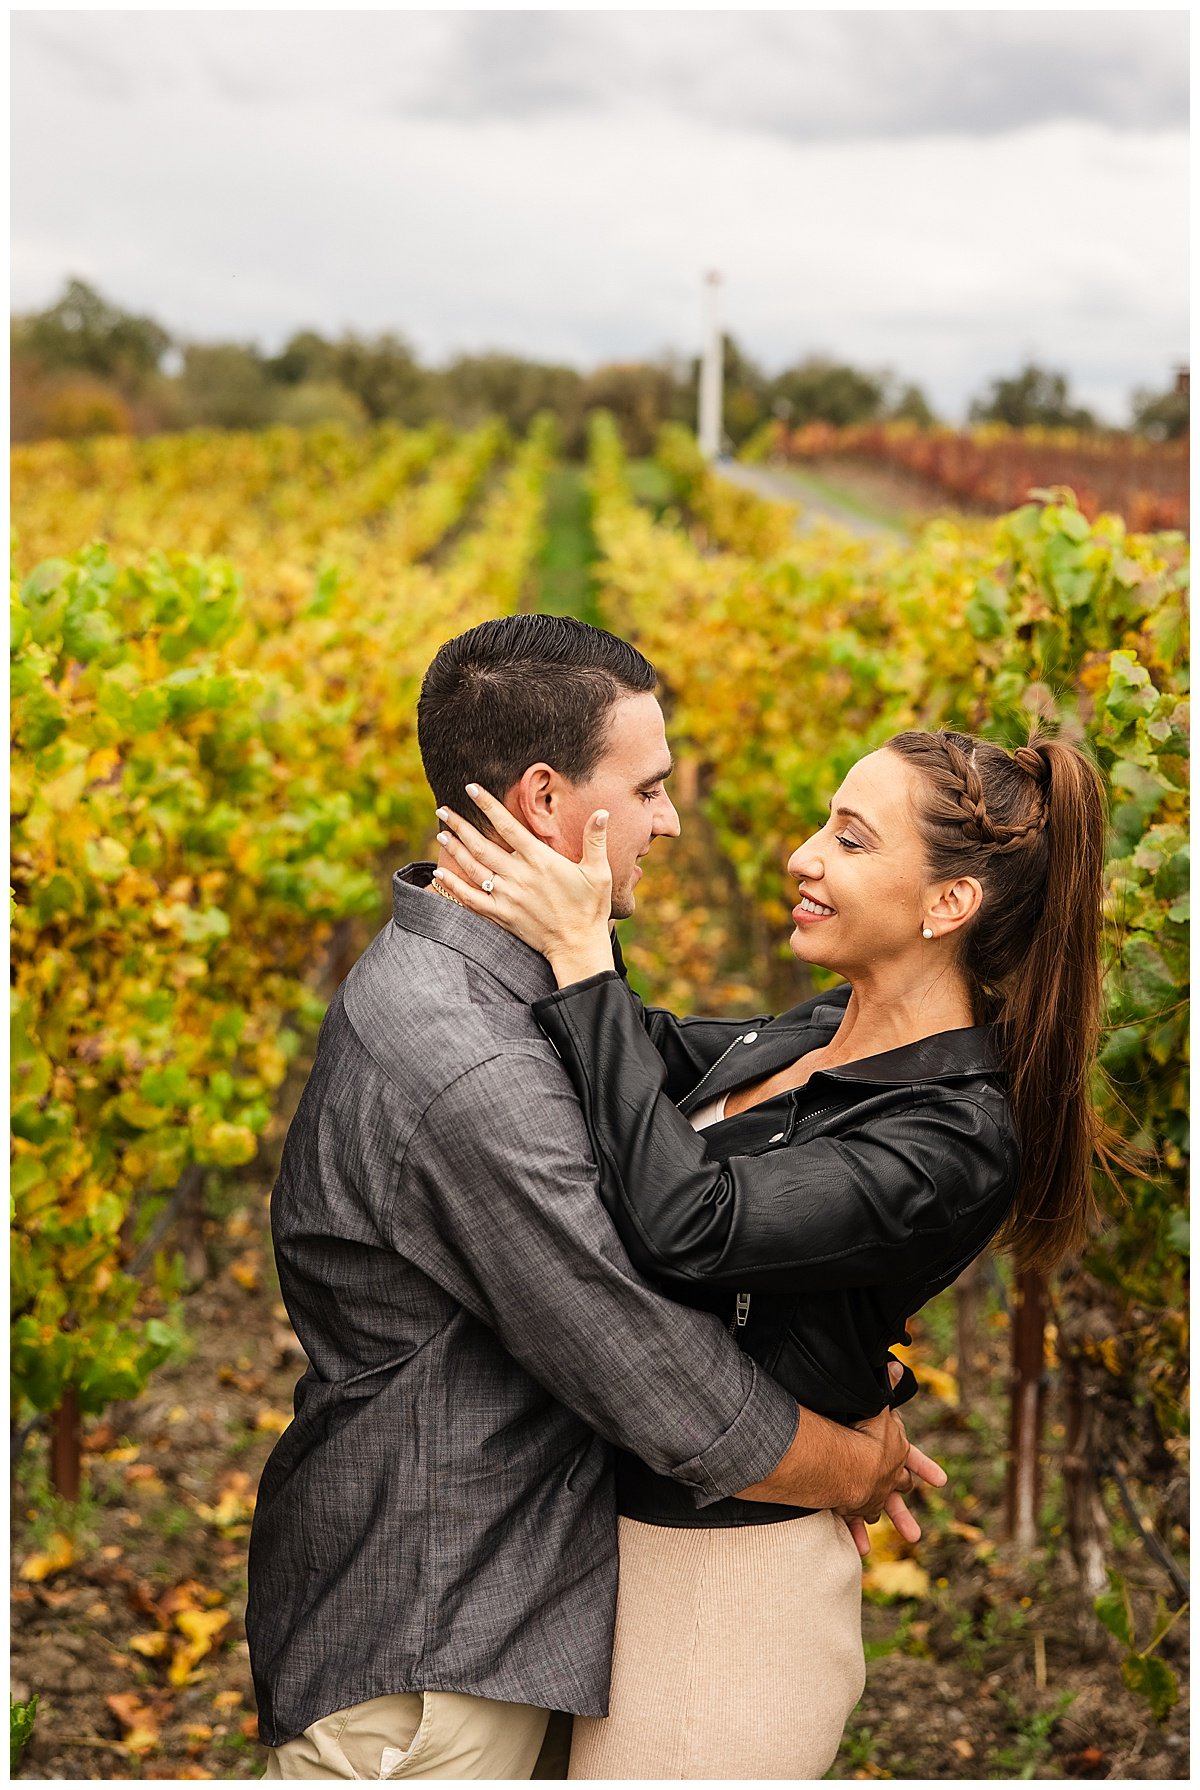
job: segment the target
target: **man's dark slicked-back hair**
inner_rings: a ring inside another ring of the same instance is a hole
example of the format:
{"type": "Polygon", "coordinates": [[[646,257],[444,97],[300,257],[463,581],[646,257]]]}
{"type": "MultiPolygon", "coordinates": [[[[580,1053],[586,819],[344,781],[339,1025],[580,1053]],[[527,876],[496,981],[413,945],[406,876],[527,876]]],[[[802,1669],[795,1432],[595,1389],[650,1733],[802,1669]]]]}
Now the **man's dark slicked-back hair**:
{"type": "Polygon", "coordinates": [[[626,697],[655,690],[656,669],[633,646],[613,634],[571,618],[522,613],[486,622],[443,644],[425,674],[417,708],[418,741],[425,773],[438,804],[449,806],[481,828],[487,824],[465,794],[465,783],[475,780],[501,800],[532,763],[546,762],[572,783],[587,782],[608,746],[607,730],[612,704],[626,697]]]}

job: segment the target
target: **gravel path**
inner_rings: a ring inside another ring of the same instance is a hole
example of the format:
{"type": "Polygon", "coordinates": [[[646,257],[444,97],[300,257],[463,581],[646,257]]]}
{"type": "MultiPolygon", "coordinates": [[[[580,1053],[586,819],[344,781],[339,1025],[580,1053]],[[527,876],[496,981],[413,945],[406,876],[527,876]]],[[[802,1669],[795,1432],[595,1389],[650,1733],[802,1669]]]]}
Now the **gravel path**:
{"type": "Polygon", "coordinates": [[[857,509],[839,502],[820,485],[796,469],[746,465],[731,461],[720,461],[717,468],[721,476],[763,497],[801,504],[802,510],[796,525],[797,534],[804,535],[823,522],[833,522],[860,538],[897,542],[905,538],[900,530],[865,516],[857,509]]]}

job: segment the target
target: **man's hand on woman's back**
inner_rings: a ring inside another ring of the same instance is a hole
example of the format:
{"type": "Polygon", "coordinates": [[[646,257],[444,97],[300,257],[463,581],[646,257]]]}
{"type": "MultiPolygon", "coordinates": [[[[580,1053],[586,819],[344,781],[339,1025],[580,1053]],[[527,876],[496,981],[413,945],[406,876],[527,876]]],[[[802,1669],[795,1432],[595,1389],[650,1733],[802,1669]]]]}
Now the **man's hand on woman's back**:
{"type": "MultiPolygon", "coordinates": [[[[908,1440],[903,1422],[890,1407],[849,1429],[801,1407],[796,1434],[788,1450],[767,1478],[737,1494],[748,1500],[834,1509],[849,1525],[860,1554],[866,1555],[870,1545],[866,1525],[886,1513],[904,1540],[919,1540],[920,1528],[903,1501],[919,1482],[939,1487],[947,1482],[941,1467],[908,1440]]],[[[894,1385],[902,1370],[898,1362],[888,1365],[894,1385]]]]}

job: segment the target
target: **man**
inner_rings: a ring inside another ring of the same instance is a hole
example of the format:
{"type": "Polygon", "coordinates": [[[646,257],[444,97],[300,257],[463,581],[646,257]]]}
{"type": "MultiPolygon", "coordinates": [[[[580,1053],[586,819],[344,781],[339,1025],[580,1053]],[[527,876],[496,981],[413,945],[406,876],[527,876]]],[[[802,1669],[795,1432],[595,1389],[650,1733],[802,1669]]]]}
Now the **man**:
{"type": "MultiPolygon", "coordinates": [[[[566,1076],[528,1009],[554,983],[544,959],[430,885],[433,865],[412,865],[393,878],[394,915],[338,989],[322,1025],[314,1065],[287,1137],[271,1215],[281,1291],[311,1365],[296,1388],[295,1417],[265,1467],[252,1531],[247,1627],[269,1777],[529,1777],[551,1709],[603,1715],[607,1703],[617,1578],[612,1443],[631,1450],[707,1504],[725,1496],[873,1511],[909,1479],[902,1426],[884,1413],[865,1436],[806,1413],[737,1348],[716,1316],[674,1305],[635,1274],[600,1201],[582,1117],[566,1076]]],[[[651,667],[628,643],[569,619],[518,615],[481,626],[442,647],[425,678],[417,715],[422,760],[436,799],[471,813],[462,789],[471,778],[504,793],[511,811],[556,849],[578,858],[586,816],[606,806],[615,918],[632,913],[641,861],[655,838],[680,831],[664,782],[671,768],[651,667]]]]}

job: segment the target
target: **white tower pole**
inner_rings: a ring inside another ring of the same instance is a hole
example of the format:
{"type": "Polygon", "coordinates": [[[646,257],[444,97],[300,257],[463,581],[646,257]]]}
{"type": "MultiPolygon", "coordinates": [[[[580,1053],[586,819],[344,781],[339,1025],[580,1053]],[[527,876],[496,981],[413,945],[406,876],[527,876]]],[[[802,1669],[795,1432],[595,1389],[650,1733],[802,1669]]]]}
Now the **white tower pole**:
{"type": "Polygon", "coordinates": [[[723,356],[717,296],[723,278],[719,272],[711,271],[704,276],[706,294],[705,309],[705,337],[700,369],[698,427],[699,447],[710,462],[719,456],[721,445],[723,396],[722,392],[723,356]]]}

